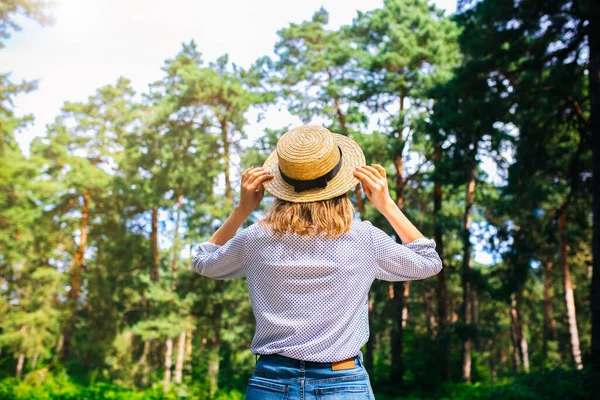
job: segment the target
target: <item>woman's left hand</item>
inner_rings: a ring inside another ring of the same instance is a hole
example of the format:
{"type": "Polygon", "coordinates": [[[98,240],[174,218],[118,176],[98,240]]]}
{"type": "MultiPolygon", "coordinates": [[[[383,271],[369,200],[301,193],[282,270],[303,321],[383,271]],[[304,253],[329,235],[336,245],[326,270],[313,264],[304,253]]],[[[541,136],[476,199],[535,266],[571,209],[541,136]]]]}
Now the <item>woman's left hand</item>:
{"type": "Polygon", "coordinates": [[[264,195],[264,187],[262,183],[274,177],[269,171],[262,167],[251,167],[246,169],[242,175],[242,179],[240,201],[237,207],[246,213],[249,214],[257,208],[264,195]]]}

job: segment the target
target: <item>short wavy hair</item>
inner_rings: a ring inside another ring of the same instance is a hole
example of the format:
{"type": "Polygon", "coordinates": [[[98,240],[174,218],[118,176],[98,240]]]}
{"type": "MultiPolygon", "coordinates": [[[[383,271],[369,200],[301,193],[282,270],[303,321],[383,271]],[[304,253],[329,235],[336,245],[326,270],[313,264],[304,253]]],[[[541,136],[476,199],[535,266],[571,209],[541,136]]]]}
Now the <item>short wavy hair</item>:
{"type": "Polygon", "coordinates": [[[302,236],[315,237],[323,234],[328,238],[338,237],[345,232],[349,232],[353,220],[355,215],[355,210],[346,192],[345,194],[331,199],[304,203],[294,203],[275,198],[267,217],[259,221],[259,224],[263,226],[267,225],[269,228],[281,237],[286,232],[296,233],[302,236]]]}

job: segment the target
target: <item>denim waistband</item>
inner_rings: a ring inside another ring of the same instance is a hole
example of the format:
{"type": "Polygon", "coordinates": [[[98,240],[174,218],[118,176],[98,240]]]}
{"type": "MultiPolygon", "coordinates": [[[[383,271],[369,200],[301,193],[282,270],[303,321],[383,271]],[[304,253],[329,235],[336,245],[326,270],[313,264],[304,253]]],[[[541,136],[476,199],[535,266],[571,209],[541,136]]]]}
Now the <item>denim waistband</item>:
{"type": "MultiPolygon", "coordinates": [[[[316,368],[314,369],[323,368],[331,368],[333,362],[320,362],[300,360],[284,356],[277,354],[268,354],[266,355],[259,355],[258,361],[262,361],[279,365],[283,365],[291,367],[300,368],[316,368]]],[[[362,366],[363,361],[362,352],[360,352],[357,356],[351,357],[357,364],[362,366]]]]}

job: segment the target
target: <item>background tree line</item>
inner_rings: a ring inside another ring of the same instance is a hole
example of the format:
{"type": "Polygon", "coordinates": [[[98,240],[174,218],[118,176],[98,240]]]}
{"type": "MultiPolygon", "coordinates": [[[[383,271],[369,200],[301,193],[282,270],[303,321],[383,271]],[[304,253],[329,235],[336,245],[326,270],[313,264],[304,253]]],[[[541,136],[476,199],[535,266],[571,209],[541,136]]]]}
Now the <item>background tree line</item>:
{"type": "MultiPolygon", "coordinates": [[[[0,398],[53,398],[135,398],[240,398],[255,364],[249,348],[255,327],[244,280],[214,281],[197,276],[189,267],[195,244],[208,238],[236,203],[240,169],[262,163],[286,128],[274,126],[249,147],[245,130],[268,106],[284,107],[306,123],[315,121],[362,144],[368,161],[385,165],[397,204],[426,235],[434,238],[445,267],[434,279],[410,282],[374,282],[370,297],[371,340],[363,349],[375,388],[384,396],[491,398],[587,398],[594,391],[592,375],[600,362],[600,211],[600,186],[592,182],[600,171],[600,30],[600,3],[596,0],[459,1],[457,14],[449,16],[424,0],[386,0],[381,8],[358,14],[350,25],[330,30],[326,9],[317,10],[310,20],[282,27],[272,56],[261,57],[249,69],[236,66],[226,55],[208,62],[192,40],[162,65],[163,76],[144,93],[135,93],[126,77],[100,88],[83,102],[66,102],[44,136],[34,140],[26,157],[14,139],[34,116],[15,117],[11,99],[35,88],[35,82],[14,83],[7,72],[0,76],[0,369],[0,398]],[[475,250],[494,259],[490,266],[475,261],[475,250]]],[[[18,0],[0,6],[0,38],[5,41],[18,26],[14,18],[21,13],[44,22],[48,12],[37,2],[18,0]]],[[[351,194],[361,219],[367,219],[393,235],[393,230],[357,189],[351,194]]],[[[260,209],[247,224],[262,217],[260,209]]]]}

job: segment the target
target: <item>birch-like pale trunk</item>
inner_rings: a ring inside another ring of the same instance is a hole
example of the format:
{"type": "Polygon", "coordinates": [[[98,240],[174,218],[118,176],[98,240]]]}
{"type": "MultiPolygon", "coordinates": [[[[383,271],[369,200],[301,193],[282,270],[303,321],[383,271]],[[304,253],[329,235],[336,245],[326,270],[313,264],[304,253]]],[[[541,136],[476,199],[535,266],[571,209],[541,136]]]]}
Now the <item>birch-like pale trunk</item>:
{"type": "Polygon", "coordinates": [[[567,221],[567,211],[566,202],[563,202],[560,212],[559,219],[560,245],[559,244],[560,257],[560,261],[562,265],[563,275],[563,282],[567,315],[569,337],[572,357],[576,367],[579,370],[583,368],[579,337],[577,323],[575,304],[568,254],[569,248],[567,239],[565,236],[567,221]]]}
{"type": "Polygon", "coordinates": [[[166,347],[165,354],[165,360],[164,364],[165,370],[163,384],[163,389],[164,393],[168,393],[171,379],[172,354],[173,345],[173,341],[171,338],[167,338],[165,346],[166,347]]]}

